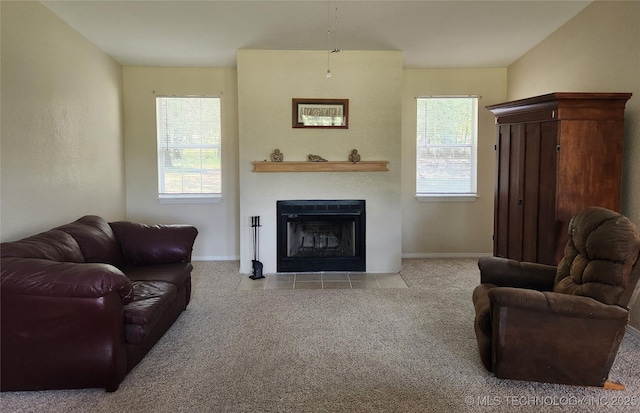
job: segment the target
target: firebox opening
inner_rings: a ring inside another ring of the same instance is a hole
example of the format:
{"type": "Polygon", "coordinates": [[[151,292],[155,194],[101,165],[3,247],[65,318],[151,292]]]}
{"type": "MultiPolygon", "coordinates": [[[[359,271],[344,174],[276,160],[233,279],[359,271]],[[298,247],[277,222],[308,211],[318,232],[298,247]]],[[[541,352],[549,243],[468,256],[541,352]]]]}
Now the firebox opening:
{"type": "Polygon", "coordinates": [[[355,256],[354,240],[355,222],[340,220],[333,222],[333,220],[312,220],[308,221],[295,219],[287,222],[288,235],[287,252],[287,257],[351,257],[355,256]]]}
{"type": "Polygon", "coordinates": [[[302,200],[300,201],[277,201],[277,272],[351,271],[365,271],[365,200],[302,200]]]}

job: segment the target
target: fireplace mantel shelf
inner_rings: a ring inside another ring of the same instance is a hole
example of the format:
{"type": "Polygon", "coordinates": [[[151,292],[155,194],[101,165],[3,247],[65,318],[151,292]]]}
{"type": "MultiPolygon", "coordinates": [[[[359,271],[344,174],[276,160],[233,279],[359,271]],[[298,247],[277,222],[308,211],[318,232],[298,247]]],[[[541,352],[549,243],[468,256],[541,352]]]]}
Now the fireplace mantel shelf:
{"type": "Polygon", "coordinates": [[[252,161],[254,167],[253,172],[381,172],[388,171],[387,165],[389,161],[362,161],[355,163],[347,161],[331,161],[323,162],[293,161],[273,162],[267,161],[252,161]]]}

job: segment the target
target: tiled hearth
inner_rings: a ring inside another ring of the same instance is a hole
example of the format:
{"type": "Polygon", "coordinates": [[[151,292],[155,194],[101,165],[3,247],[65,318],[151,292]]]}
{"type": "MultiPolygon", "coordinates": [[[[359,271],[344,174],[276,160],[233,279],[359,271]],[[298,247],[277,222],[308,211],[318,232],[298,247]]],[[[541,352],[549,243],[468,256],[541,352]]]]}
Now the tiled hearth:
{"type": "Polygon", "coordinates": [[[265,278],[256,280],[251,279],[247,276],[243,276],[237,288],[238,291],[280,289],[375,289],[408,288],[406,284],[400,275],[396,273],[350,273],[321,272],[317,273],[298,273],[276,274],[265,275],[265,278]]]}

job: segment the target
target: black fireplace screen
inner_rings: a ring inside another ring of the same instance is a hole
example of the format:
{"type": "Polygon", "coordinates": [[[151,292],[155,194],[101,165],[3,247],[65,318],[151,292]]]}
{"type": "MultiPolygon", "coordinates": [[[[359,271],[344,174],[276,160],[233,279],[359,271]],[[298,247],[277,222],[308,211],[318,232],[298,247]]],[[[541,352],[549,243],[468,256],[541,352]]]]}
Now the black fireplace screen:
{"type": "Polygon", "coordinates": [[[349,271],[365,271],[365,200],[303,200],[301,201],[277,201],[278,224],[277,231],[277,272],[349,271]]]}

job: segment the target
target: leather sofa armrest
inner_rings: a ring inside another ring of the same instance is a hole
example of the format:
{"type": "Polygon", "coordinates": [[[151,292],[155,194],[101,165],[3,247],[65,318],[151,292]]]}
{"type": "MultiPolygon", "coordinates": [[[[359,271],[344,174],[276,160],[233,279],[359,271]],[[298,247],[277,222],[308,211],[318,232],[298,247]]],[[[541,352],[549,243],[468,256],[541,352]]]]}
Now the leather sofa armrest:
{"type": "Polygon", "coordinates": [[[123,221],[109,223],[121,247],[126,260],[129,265],[144,265],[165,264],[190,261],[193,247],[198,232],[195,227],[188,225],[152,225],[123,221]]]}
{"type": "Polygon", "coordinates": [[[123,305],[132,301],[134,295],[132,282],[117,268],[108,264],[59,262],[39,259],[7,257],[2,259],[2,271],[1,286],[3,295],[8,294],[28,296],[34,296],[86,298],[99,298],[115,292],[120,296],[123,305]]]}
{"type": "Polygon", "coordinates": [[[39,259],[7,257],[2,258],[0,312],[1,370],[0,391],[103,387],[109,391],[115,391],[127,373],[127,347],[123,311],[124,305],[133,299],[132,284],[117,267],[105,264],[57,262],[39,259]]]}
{"type": "Polygon", "coordinates": [[[533,313],[547,313],[570,317],[590,319],[599,319],[603,320],[626,319],[629,311],[616,305],[607,305],[589,297],[550,292],[543,292],[526,289],[506,287],[492,288],[488,293],[493,311],[502,308],[515,308],[533,313]]]}
{"type": "Polygon", "coordinates": [[[501,287],[512,287],[536,290],[539,291],[552,291],[556,272],[555,266],[526,262],[520,262],[515,260],[497,257],[484,257],[479,259],[478,264],[480,271],[482,284],[488,283],[501,287]]]}

